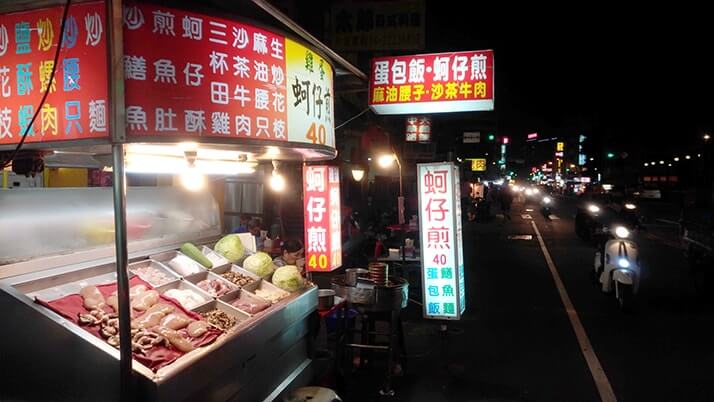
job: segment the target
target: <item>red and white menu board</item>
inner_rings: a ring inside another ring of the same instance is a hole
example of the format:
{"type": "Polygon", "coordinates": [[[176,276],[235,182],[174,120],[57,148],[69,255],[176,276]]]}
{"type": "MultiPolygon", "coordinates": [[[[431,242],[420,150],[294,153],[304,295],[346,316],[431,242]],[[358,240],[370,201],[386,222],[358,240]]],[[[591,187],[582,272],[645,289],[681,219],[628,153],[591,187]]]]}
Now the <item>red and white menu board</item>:
{"type": "Polygon", "coordinates": [[[418,174],[420,241],[422,264],[423,296],[424,318],[459,320],[465,309],[465,287],[464,278],[459,176],[458,170],[453,163],[429,163],[427,164],[418,164],[418,174]]]}
{"type": "Polygon", "coordinates": [[[478,111],[489,111],[494,109],[494,58],[492,50],[415,55],[376,58],[372,60],[369,94],[369,105],[376,114],[409,114],[478,111]]]}
{"type": "Polygon", "coordinates": [[[339,168],[334,166],[305,166],[303,170],[304,218],[306,254],[306,267],[307,271],[328,272],[340,267],[342,263],[341,236],[341,219],[340,196],[339,168]]]}
{"type": "Polygon", "coordinates": [[[270,142],[294,142],[334,146],[334,106],[333,73],[331,65],[318,54],[296,42],[264,29],[243,23],[151,4],[127,2],[124,7],[124,54],[127,132],[131,136],[225,137],[270,142]]]}
{"type": "Polygon", "coordinates": [[[0,145],[18,143],[27,131],[26,143],[58,141],[108,137],[107,57],[105,27],[105,2],[71,4],[63,33],[60,29],[63,7],[57,7],[0,15],[0,145]],[[60,36],[63,40],[54,77],[50,77],[60,36]],[[46,89],[50,92],[41,108],[40,102],[46,89]],[[32,126],[27,129],[39,106],[40,110],[32,126]]]}

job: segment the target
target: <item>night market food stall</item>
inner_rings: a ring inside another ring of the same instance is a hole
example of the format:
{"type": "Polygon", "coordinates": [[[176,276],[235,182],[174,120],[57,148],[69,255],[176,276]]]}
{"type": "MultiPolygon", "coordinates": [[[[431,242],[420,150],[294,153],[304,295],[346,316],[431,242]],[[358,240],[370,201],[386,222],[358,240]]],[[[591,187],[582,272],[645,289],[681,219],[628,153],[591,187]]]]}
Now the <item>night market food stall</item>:
{"type": "MultiPolygon", "coordinates": [[[[0,309],[5,317],[0,342],[2,360],[1,397],[13,399],[151,400],[164,401],[195,400],[207,401],[272,399],[291,386],[308,380],[311,366],[307,353],[307,317],[317,306],[317,287],[306,282],[294,287],[248,270],[251,238],[231,238],[223,245],[219,205],[209,191],[191,191],[177,187],[127,187],[125,173],[179,174],[185,187],[197,189],[207,175],[229,176],[252,171],[272,161],[274,178],[280,161],[321,161],[335,158],[333,66],[324,53],[257,24],[140,2],[89,2],[45,8],[32,7],[28,1],[0,14],[0,152],[2,164],[23,152],[48,161],[54,158],[88,158],[112,170],[113,188],[0,190],[0,309]]],[[[321,204],[308,204],[313,218],[339,209],[339,189],[334,193],[334,173],[314,175],[306,169],[305,190],[325,193],[321,204]]],[[[339,266],[340,252],[327,238],[338,228],[314,226],[308,256],[316,269],[339,266]]],[[[267,10],[295,31],[278,12],[267,10]]]]}

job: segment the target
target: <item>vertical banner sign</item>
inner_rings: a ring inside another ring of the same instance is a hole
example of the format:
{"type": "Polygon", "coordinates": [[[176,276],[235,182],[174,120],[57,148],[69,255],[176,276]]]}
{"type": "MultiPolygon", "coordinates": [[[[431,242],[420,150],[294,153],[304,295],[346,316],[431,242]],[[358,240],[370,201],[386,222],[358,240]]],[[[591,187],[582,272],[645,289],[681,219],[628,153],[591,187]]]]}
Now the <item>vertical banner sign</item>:
{"type": "Polygon", "coordinates": [[[123,14],[125,86],[127,133],[132,136],[172,136],[195,137],[202,136],[245,139],[269,142],[293,142],[334,146],[334,109],[333,70],[328,61],[304,46],[276,33],[248,24],[156,5],[126,1],[123,14]]]}
{"type": "Polygon", "coordinates": [[[421,247],[424,311],[424,318],[459,320],[465,309],[465,295],[463,261],[459,179],[457,167],[452,163],[431,163],[427,164],[418,164],[418,179],[421,247]]]}
{"type": "Polygon", "coordinates": [[[303,174],[305,238],[306,252],[306,267],[307,271],[328,272],[341,267],[341,217],[339,181],[339,168],[334,166],[305,166],[303,174]]]}
{"type": "Polygon", "coordinates": [[[26,143],[74,140],[108,137],[107,109],[107,61],[104,1],[72,5],[69,10],[64,33],[60,32],[63,7],[58,7],[0,15],[0,145],[18,143],[27,130],[26,143]],[[32,127],[26,130],[46,89],[49,93],[32,127]],[[64,36],[54,77],[50,77],[60,36],[64,36]]]}
{"type": "Polygon", "coordinates": [[[406,142],[414,142],[427,143],[431,141],[431,119],[427,117],[408,117],[406,120],[406,142]]]}

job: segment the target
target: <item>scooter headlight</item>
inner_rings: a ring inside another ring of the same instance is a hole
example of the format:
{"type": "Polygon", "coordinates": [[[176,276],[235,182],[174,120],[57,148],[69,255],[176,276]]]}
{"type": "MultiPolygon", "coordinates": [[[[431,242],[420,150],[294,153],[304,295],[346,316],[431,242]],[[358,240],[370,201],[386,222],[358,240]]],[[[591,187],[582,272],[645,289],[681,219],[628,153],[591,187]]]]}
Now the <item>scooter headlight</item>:
{"type": "Polygon", "coordinates": [[[531,196],[533,194],[533,190],[529,188],[525,190],[525,194],[529,196],[531,196]]]}
{"type": "Polygon", "coordinates": [[[539,189],[535,188],[532,190],[533,194],[537,194],[539,193],[539,189]]]}
{"type": "Polygon", "coordinates": [[[601,210],[600,209],[597,205],[591,204],[587,206],[587,208],[589,212],[593,213],[597,213],[601,210]]]}
{"type": "Polygon", "coordinates": [[[543,197],[543,203],[546,204],[550,204],[552,200],[551,199],[550,197],[546,196],[547,197],[543,197]]]}
{"type": "Polygon", "coordinates": [[[615,235],[619,238],[626,238],[628,237],[630,233],[628,229],[622,226],[619,226],[615,228],[615,235]]]}
{"type": "Polygon", "coordinates": [[[624,205],[626,209],[631,210],[633,210],[637,208],[635,204],[629,203],[627,203],[624,205]]]}
{"type": "Polygon", "coordinates": [[[625,258],[619,258],[618,261],[618,266],[622,268],[629,268],[630,266],[630,262],[625,258]]]}

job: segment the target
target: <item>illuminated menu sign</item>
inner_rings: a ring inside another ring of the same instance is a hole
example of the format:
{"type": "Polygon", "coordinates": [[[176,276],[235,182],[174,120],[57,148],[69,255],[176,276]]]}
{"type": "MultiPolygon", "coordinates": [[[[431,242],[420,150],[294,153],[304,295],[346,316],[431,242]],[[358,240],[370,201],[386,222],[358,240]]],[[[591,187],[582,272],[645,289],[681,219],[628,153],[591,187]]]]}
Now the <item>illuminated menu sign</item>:
{"type": "Polygon", "coordinates": [[[418,164],[418,179],[421,247],[424,311],[424,318],[459,320],[465,309],[465,294],[460,199],[460,187],[458,170],[453,163],[431,163],[427,164],[418,164]]]}
{"type": "Polygon", "coordinates": [[[334,166],[307,166],[303,169],[304,211],[305,243],[306,247],[306,270],[311,271],[328,272],[338,268],[342,265],[341,234],[341,218],[339,172],[339,168],[334,166]]]}
{"type": "Polygon", "coordinates": [[[427,117],[408,117],[406,120],[406,142],[415,142],[426,143],[431,141],[431,119],[427,117]]]}
{"type": "Polygon", "coordinates": [[[247,24],[150,4],[127,2],[123,14],[127,134],[135,137],[164,135],[186,137],[202,136],[266,141],[293,142],[334,146],[334,104],[333,69],[326,59],[302,45],[275,33],[247,24]]]}
{"type": "Polygon", "coordinates": [[[65,25],[64,33],[60,31],[63,7],[58,7],[0,15],[0,145],[18,143],[26,132],[25,143],[74,140],[108,137],[107,57],[105,27],[105,11],[104,2],[75,4],[70,7],[65,25]],[[51,77],[56,52],[60,37],[63,37],[55,74],[51,77]],[[32,126],[27,129],[38,106],[40,110],[32,126]],[[40,100],[48,89],[48,97],[40,108],[40,100]]]}
{"type": "Polygon", "coordinates": [[[489,111],[494,109],[494,59],[493,50],[387,57],[372,59],[369,95],[369,105],[376,114],[400,114],[475,111],[489,111]]]}

